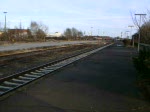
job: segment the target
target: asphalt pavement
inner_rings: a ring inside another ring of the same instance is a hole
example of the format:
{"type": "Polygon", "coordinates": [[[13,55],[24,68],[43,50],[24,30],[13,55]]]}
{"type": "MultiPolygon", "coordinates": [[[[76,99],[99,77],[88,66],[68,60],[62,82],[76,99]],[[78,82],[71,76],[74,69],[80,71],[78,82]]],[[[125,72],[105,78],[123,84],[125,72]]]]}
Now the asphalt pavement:
{"type": "Polygon", "coordinates": [[[23,89],[18,91],[14,94],[1,101],[0,102],[0,112],[150,112],[150,107],[149,103],[143,100],[141,95],[136,85],[136,77],[137,73],[132,62],[132,58],[135,52],[132,48],[127,48],[123,46],[117,45],[119,44],[115,44],[111,46],[102,50],[68,66],[58,71],[53,73],[31,85],[23,89]]]}

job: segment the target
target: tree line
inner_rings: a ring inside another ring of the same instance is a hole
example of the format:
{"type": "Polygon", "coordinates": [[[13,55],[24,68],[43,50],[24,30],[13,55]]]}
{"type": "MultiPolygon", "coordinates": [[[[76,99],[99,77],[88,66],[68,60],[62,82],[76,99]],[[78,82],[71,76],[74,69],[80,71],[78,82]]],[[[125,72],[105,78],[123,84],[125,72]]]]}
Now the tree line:
{"type": "Polygon", "coordinates": [[[68,28],[64,31],[64,35],[67,39],[74,40],[81,38],[83,36],[83,32],[78,30],[75,28],[68,28]]]}
{"type": "MultiPolygon", "coordinates": [[[[30,26],[26,29],[21,28],[21,25],[20,27],[16,27],[13,29],[8,29],[10,28],[4,29],[4,30],[2,34],[0,36],[0,41],[12,41],[10,42],[17,41],[46,41],[46,36],[48,33],[48,26],[47,26],[44,24],[40,22],[40,23],[33,21],[31,21],[30,26]]],[[[83,32],[78,30],[75,28],[66,28],[66,29],[63,34],[62,39],[70,40],[74,40],[79,39],[83,36],[83,32]]]]}
{"type": "Polygon", "coordinates": [[[24,29],[20,27],[16,27],[13,29],[8,29],[10,28],[4,29],[4,30],[2,34],[0,36],[0,40],[3,41],[39,41],[44,40],[46,35],[48,31],[48,27],[42,23],[38,23],[34,21],[31,21],[29,28],[25,29],[24,29]]]}

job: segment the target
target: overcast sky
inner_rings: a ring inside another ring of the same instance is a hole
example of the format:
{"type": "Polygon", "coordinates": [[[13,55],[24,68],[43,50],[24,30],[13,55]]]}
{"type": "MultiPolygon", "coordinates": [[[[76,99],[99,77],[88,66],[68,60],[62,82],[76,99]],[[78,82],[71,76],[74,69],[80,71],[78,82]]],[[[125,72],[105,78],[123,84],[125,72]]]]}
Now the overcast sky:
{"type": "Polygon", "coordinates": [[[129,30],[128,25],[132,25],[133,23],[131,17],[130,12],[135,13],[146,13],[148,8],[150,11],[150,0],[1,0],[0,5],[0,27],[4,27],[4,16],[3,11],[9,12],[7,14],[7,27],[11,28],[18,27],[21,21],[22,27],[26,28],[29,27],[31,21],[41,22],[49,27],[49,32],[63,32],[66,28],[70,28],[74,27],[84,32],[86,32],[87,35],[92,29],[93,34],[98,35],[99,31],[99,35],[120,36],[121,32],[125,33],[125,31],[129,30]]]}

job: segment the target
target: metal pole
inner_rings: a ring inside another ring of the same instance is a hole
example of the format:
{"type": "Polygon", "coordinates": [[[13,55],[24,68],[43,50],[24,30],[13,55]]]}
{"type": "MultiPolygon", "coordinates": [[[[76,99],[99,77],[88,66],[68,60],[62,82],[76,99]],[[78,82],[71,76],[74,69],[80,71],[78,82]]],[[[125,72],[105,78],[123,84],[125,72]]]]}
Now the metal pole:
{"type": "Polygon", "coordinates": [[[141,36],[140,38],[141,34],[141,22],[142,16],[146,16],[146,14],[135,14],[135,16],[140,16],[140,20],[138,25],[139,31],[138,46],[138,53],[140,50],[140,40],[141,36]]]}
{"type": "Polygon", "coordinates": [[[122,37],[122,31],[121,33],[121,39],[122,37]]]}
{"type": "Polygon", "coordinates": [[[128,40],[128,32],[130,31],[126,31],[125,34],[125,35],[128,40]]]}
{"type": "Polygon", "coordinates": [[[130,35],[130,36],[132,40],[132,45],[134,48],[134,36],[132,39],[132,27],[135,27],[131,25],[132,26],[127,26],[131,28],[130,35]]]}
{"type": "Polygon", "coordinates": [[[91,37],[92,35],[92,28],[94,27],[91,27],[91,37]]]}
{"type": "MultiPolygon", "coordinates": [[[[140,39],[141,27],[139,25],[139,32],[138,45],[138,53],[140,50],[140,39]]],[[[141,14],[140,17],[140,23],[138,24],[141,24],[141,14]]]]}
{"type": "Polygon", "coordinates": [[[8,12],[3,12],[5,15],[5,23],[4,28],[6,34],[6,13],[8,12]]]}
{"type": "Polygon", "coordinates": [[[98,37],[99,35],[99,28],[98,30],[98,37]]]}

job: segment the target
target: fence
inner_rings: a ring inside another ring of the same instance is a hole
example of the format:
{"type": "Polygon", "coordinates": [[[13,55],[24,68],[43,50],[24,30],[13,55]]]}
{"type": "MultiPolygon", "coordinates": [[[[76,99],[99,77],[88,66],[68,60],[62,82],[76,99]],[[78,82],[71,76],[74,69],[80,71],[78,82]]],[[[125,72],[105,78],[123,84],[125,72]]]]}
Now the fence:
{"type": "Polygon", "coordinates": [[[150,44],[148,44],[140,43],[140,50],[147,50],[145,51],[150,52],[150,44]]]}

